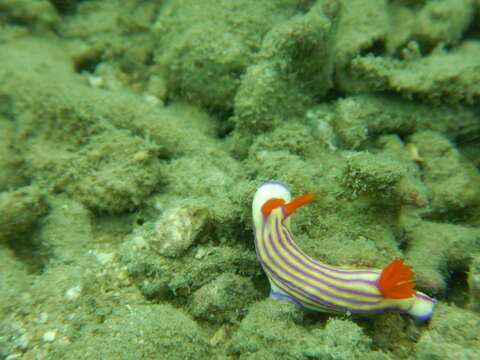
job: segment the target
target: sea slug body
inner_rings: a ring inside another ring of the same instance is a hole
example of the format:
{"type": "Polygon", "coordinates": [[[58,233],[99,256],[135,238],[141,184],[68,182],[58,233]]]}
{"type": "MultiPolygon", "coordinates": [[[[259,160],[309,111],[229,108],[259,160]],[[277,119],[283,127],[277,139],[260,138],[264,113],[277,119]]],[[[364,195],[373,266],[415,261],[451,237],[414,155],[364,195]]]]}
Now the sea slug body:
{"type": "Polygon", "coordinates": [[[290,215],[298,208],[312,201],[315,195],[305,195],[298,197],[292,201],[290,192],[286,185],[276,182],[267,182],[259,187],[254,197],[252,205],[256,252],[271,285],[270,297],[290,300],[300,307],[322,312],[372,314],[390,311],[395,311],[408,314],[418,321],[423,321],[431,318],[436,300],[414,289],[415,284],[412,280],[414,273],[409,266],[403,264],[404,259],[396,259],[383,269],[358,269],[346,267],[335,267],[321,262],[305,254],[296,243],[290,229],[290,215]]]}

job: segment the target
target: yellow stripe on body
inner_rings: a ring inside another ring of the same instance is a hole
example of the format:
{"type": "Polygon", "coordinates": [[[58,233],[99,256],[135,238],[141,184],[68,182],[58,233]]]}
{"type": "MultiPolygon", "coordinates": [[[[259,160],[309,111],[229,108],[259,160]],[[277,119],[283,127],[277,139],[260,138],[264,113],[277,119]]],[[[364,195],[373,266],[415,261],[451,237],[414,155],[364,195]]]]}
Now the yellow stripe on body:
{"type": "MultiPolygon", "coordinates": [[[[293,237],[290,232],[290,238],[296,247],[291,244],[282,232],[280,234],[282,243],[292,254],[291,256],[286,250],[283,251],[288,258],[289,261],[301,270],[325,281],[332,285],[339,287],[345,290],[359,291],[367,293],[371,296],[354,295],[353,299],[361,301],[370,301],[373,299],[381,297],[381,293],[378,289],[376,285],[367,284],[353,281],[354,280],[359,280],[376,281],[379,276],[379,272],[365,269],[351,269],[351,271],[359,272],[360,271],[368,271],[368,274],[361,274],[355,273],[351,274],[339,273],[333,270],[329,270],[332,266],[322,263],[304,254],[298,247],[293,237]],[[304,265],[292,256],[294,255],[305,263],[304,265]],[[351,282],[343,282],[334,278],[345,280],[351,280],[351,282]]],[[[333,294],[348,298],[351,294],[337,290],[331,289],[333,294]]],[[[280,227],[282,223],[281,218],[272,220],[280,222],[280,227]]],[[[336,270],[347,271],[350,269],[336,268],[336,270]]],[[[282,229],[289,230],[285,225],[282,229]]],[[[277,225],[272,224],[275,230],[277,225]]],[[[279,242],[278,247],[283,247],[279,242]]]]}
{"type": "Polygon", "coordinates": [[[267,275],[270,280],[270,283],[275,285],[277,289],[275,290],[281,290],[281,293],[288,296],[291,300],[293,298],[295,302],[299,302],[302,307],[313,310],[318,311],[327,312],[344,313],[343,310],[333,308],[329,306],[322,305],[299,293],[284,287],[284,285],[280,285],[279,281],[275,279],[272,275],[269,274],[268,270],[266,270],[267,275]]]}
{"type": "MultiPolygon", "coordinates": [[[[269,279],[273,291],[279,291],[284,294],[300,302],[302,306],[310,308],[319,310],[321,306],[307,297],[303,295],[299,292],[294,292],[289,289],[289,286],[282,281],[276,278],[269,268],[275,268],[272,262],[269,261],[265,248],[265,245],[261,230],[261,227],[257,232],[256,239],[257,237],[257,250],[263,267],[266,274],[269,279]]],[[[323,311],[331,311],[331,309],[325,306],[323,311]]]]}
{"type": "Polygon", "coordinates": [[[295,242],[289,227],[290,219],[289,215],[297,208],[312,200],[312,195],[304,195],[291,200],[291,193],[285,185],[272,180],[260,186],[255,195],[252,204],[252,212],[256,238],[256,247],[258,255],[272,288],[271,296],[278,298],[287,298],[306,308],[319,311],[334,312],[346,311],[364,313],[372,313],[393,310],[407,313],[419,321],[425,321],[432,316],[435,300],[418,291],[411,298],[386,298],[378,287],[377,282],[383,270],[375,269],[356,269],[348,267],[335,267],[321,262],[303,253],[295,242]],[[276,221],[279,225],[279,230],[277,234],[276,221]],[[275,253],[273,244],[279,253],[275,253]],[[272,244],[268,241],[271,235],[272,244]],[[274,205],[269,200],[275,200],[274,205]],[[281,203],[277,208],[276,203],[281,203]],[[278,263],[278,268],[273,263],[278,263]],[[352,293],[354,291],[362,293],[352,293]]]}
{"type": "MultiPolygon", "coordinates": [[[[391,306],[390,301],[382,301],[384,299],[375,285],[359,283],[346,283],[336,280],[328,278],[310,269],[292,256],[283,248],[277,236],[276,225],[276,221],[282,222],[283,216],[281,208],[273,210],[268,217],[265,232],[261,238],[261,243],[259,246],[263,255],[263,260],[281,276],[284,281],[276,279],[276,283],[288,281],[294,286],[335,306],[346,308],[351,311],[367,311],[380,309],[391,306]],[[370,297],[357,294],[353,294],[337,289],[331,287],[335,286],[341,289],[360,291],[378,296],[379,297],[370,297]],[[282,272],[268,260],[267,251],[277,265],[286,271],[282,272]],[[267,236],[270,235],[273,243],[281,255],[277,254],[267,236]],[[370,303],[372,304],[356,304],[346,301],[349,300],[370,303]],[[305,273],[304,275],[289,265],[289,263],[305,273]],[[316,277],[313,279],[305,275],[305,274],[316,277]],[[328,292],[329,294],[323,293],[317,289],[328,292]]],[[[318,270],[318,265],[312,262],[310,258],[290,245],[280,230],[280,236],[283,243],[291,252],[310,267],[318,270]]],[[[376,274],[341,274],[319,268],[323,272],[330,274],[338,278],[374,280],[379,276],[376,274]]],[[[317,308],[319,307],[305,295],[301,296],[298,292],[289,294],[307,305],[317,308]]],[[[283,287],[290,288],[286,283],[283,287]]]]}

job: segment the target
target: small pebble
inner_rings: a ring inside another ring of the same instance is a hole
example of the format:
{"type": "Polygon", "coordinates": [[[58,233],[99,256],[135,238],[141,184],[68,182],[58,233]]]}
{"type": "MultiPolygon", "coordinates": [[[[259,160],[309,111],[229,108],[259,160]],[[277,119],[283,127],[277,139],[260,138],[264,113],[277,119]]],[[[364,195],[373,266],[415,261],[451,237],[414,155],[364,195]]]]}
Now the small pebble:
{"type": "Polygon", "coordinates": [[[156,236],[150,239],[150,244],[162,255],[171,257],[175,257],[180,255],[192,245],[203,228],[207,219],[208,212],[203,208],[190,205],[184,205],[166,211],[160,220],[156,225],[156,236]]]}
{"type": "Polygon", "coordinates": [[[43,334],[42,339],[45,342],[53,342],[55,340],[57,333],[57,331],[55,330],[50,330],[52,331],[48,331],[43,334]]]}

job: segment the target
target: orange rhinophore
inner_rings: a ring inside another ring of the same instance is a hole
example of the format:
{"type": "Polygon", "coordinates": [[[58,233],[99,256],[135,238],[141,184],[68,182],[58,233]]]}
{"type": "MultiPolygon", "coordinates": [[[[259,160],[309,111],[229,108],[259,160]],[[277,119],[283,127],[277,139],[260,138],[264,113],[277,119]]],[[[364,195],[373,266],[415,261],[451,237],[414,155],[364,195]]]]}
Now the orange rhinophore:
{"type": "Polygon", "coordinates": [[[414,288],[416,284],[412,279],[416,273],[411,270],[413,266],[403,265],[404,259],[395,259],[387,266],[383,270],[379,279],[379,284],[378,286],[383,295],[387,298],[394,299],[404,299],[412,297],[415,293],[414,288]]]}
{"type": "Polygon", "coordinates": [[[293,213],[294,211],[300,207],[305,205],[312,201],[315,197],[315,195],[311,194],[304,194],[292,200],[292,201],[285,205],[285,212],[287,217],[293,213]]]}
{"type": "Polygon", "coordinates": [[[290,216],[292,213],[300,207],[305,205],[312,201],[316,196],[312,194],[306,194],[298,197],[294,199],[289,203],[285,204],[285,200],[277,198],[273,198],[265,202],[261,208],[262,212],[265,216],[270,214],[272,211],[274,209],[285,205],[285,213],[286,217],[290,216]]]}
{"type": "Polygon", "coordinates": [[[272,210],[281,206],[285,204],[285,200],[277,198],[272,198],[264,203],[261,209],[262,212],[264,216],[265,216],[269,215],[272,211],[272,210]]]}

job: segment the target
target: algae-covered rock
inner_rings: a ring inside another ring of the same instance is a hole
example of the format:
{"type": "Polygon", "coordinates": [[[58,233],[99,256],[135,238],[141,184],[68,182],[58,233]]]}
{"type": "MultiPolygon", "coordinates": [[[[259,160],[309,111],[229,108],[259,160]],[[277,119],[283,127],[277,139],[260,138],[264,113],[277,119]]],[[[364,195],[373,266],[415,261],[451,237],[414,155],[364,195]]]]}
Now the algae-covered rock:
{"type": "Polygon", "coordinates": [[[468,276],[469,296],[469,308],[475,311],[480,312],[480,255],[477,254],[472,260],[469,266],[468,276]]]}
{"type": "Polygon", "coordinates": [[[261,268],[254,253],[243,247],[239,246],[213,245],[214,244],[193,245],[180,256],[174,257],[159,255],[158,251],[151,247],[148,240],[150,236],[156,236],[155,232],[140,230],[123,243],[120,251],[122,262],[126,265],[127,271],[144,296],[150,299],[169,299],[172,295],[183,296],[188,296],[197,289],[212,281],[224,273],[235,273],[247,275],[260,274],[261,268]]]}
{"type": "Polygon", "coordinates": [[[235,111],[234,120],[240,129],[256,132],[268,130],[289,119],[303,115],[307,107],[314,104],[314,99],[325,95],[332,85],[333,64],[331,46],[334,13],[328,15],[320,5],[315,5],[306,15],[299,15],[275,27],[265,36],[256,62],[248,68],[235,97],[235,111]]]}
{"type": "Polygon", "coordinates": [[[304,8],[311,1],[297,1],[285,0],[273,2],[261,2],[250,0],[235,1],[225,0],[190,0],[186,1],[168,1],[163,4],[154,28],[158,41],[155,56],[159,71],[165,76],[171,97],[180,97],[203,105],[224,108],[231,108],[241,75],[252,61],[265,33],[274,25],[285,20],[299,9],[304,8]]]}
{"type": "Polygon", "coordinates": [[[0,307],[0,329],[2,329],[0,336],[0,349],[5,347],[5,340],[8,336],[6,334],[8,327],[6,323],[8,315],[16,306],[18,309],[18,293],[26,291],[30,285],[32,280],[32,275],[28,273],[28,269],[25,263],[15,255],[13,251],[7,247],[2,246],[0,249],[0,256],[2,260],[0,263],[0,282],[3,288],[2,293],[2,301],[0,307]]]}
{"type": "Polygon", "coordinates": [[[407,240],[409,244],[407,255],[411,261],[417,273],[417,283],[419,287],[435,293],[445,291],[447,286],[447,280],[450,274],[456,271],[461,272],[467,272],[467,265],[474,257],[476,252],[480,251],[480,229],[456,224],[431,222],[432,221],[418,221],[410,223],[404,223],[407,240]]]}
{"type": "Polygon", "coordinates": [[[461,44],[457,49],[451,51],[439,50],[426,57],[406,61],[390,58],[369,56],[356,58],[351,65],[354,76],[362,79],[362,86],[366,89],[378,91],[394,91],[407,98],[417,97],[429,102],[437,103],[447,102],[457,104],[473,104],[478,103],[480,96],[480,76],[478,60],[480,56],[480,46],[477,42],[472,41],[461,44]]]}
{"type": "Polygon", "coordinates": [[[239,330],[228,344],[228,353],[237,356],[241,359],[259,359],[272,360],[281,358],[287,360],[306,360],[314,358],[325,359],[351,360],[358,359],[388,359],[383,353],[370,350],[371,340],[364,334],[359,326],[348,320],[330,319],[324,329],[315,326],[308,329],[300,324],[304,313],[300,312],[291,302],[268,299],[251,306],[248,315],[242,320],[239,330]]]}
{"type": "Polygon", "coordinates": [[[249,303],[259,295],[250,279],[233,274],[223,274],[211,282],[203,286],[193,294],[190,304],[190,311],[195,317],[213,322],[234,322],[244,314],[249,303]]]}
{"type": "Polygon", "coordinates": [[[66,360],[73,359],[101,359],[105,360],[116,359],[190,359],[194,360],[201,359],[207,359],[207,351],[208,345],[197,324],[186,315],[172,306],[163,305],[136,305],[124,306],[112,312],[106,319],[104,323],[86,332],[72,344],[55,348],[51,354],[53,358],[66,360]]]}
{"type": "Polygon", "coordinates": [[[58,22],[59,17],[50,1],[20,0],[5,0],[0,3],[0,12],[2,15],[2,24],[10,22],[27,26],[32,31],[42,33],[46,30],[52,28],[54,24],[58,22]]]}
{"type": "Polygon", "coordinates": [[[373,360],[386,360],[390,357],[380,351],[376,351],[372,349],[372,340],[365,334],[360,326],[349,320],[334,318],[330,318],[327,323],[323,331],[323,339],[326,349],[327,358],[342,360],[366,359],[373,360]]]}
{"type": "Polygon", "coordinates": [[[180,267],[169,269],[168,273],[170,276],[168,283],[169,287],[173,293],[188,294],[190,290],[199,287],[212,280],[224,272],[236,272],[246,274],[251,274],[259,272],[258,263],[256,257],[248,251],[242,248],[220,247],[207,248],[205,250],[208,255],[202,258],[193,261],[187,258],[179,263],[180,267]]]}
{"type": "Polygon", "coordinates": [[[345,90],[354,90],[359,85],[351,75],[348,68],[350,61],[363,51],[371,49],[376,50],[381,49],[382,43],[386,39],[389,28],[388,5],[386,1],[382,0],[371,0],[367,2],[360,0],[341,0],[338,23],[337,37],[335,42],[336,72],[336,79],[339,87],[345,90]]]}
{"type": "Polygon", "coordinates": [[[427,50],[439,44],[443,43],[451,46],[457,44],[461,39],[463,34],[471,23],[474,13],[474,0],[444,0],[440,1],[409,2],[394,2],[390,4],[391,19],[396,31],[389,33],[387,47],[390,53],[394,53],[400,47],[412,40],[418,41],[423,49],[427,50]]]}
{"type": "MultiPolygon", "coordinates": [[[[159,204],[167,204],[172,201],[178,202],[178,199],[182,199],[181,203],[191,205],[195,208],[208,212],[208,219],[216,223],[237,222],[240,208],[238,203],[245,200],[245,175],[240,164],[228,156],[222,148],[203,149],[213,156],[213,159],[198,151],[194,154],[175,159],[168,163],[163,169],[165,173],[162,179],[166,184],[163,193],[158,196],[159,204]]],[[[221,230],[225,230],[224,225],[221,230]]]]}
{"type": "Polygon", "coordinates": [[[355,0],[357,1],[342,1],[339,14],[337,38],[335,45],[336,59],[336,74],[338,86],[348,92],[392,91],[400,93],[405,97],[417,96],[428,101],[439,103],[444,99],[454,103],[470,103],[478,101],[479,93],[477,72],[478,44],[473,42],[461,44],[455,51],[440,51],[443,46],[457,45],[471,23],[475,13],[473,0],[451,0],[416,2],[405,1],[389,2],[381,0],[369,1],[355,0]],[[397,59],[399,54],[403,56],[402,60],[397,59]]]}
{"type": "Polygon", "coordinates": [[[91,214],[85,206],[81,203],[64,196],[49,197],[48,202],[50,207],[50,211],[44,219],[39,236],[41,240],[42,245],[48,248],[57,261],[66,262],[73,264],[88,264],[86,257],[89,257],[88,251],[92,246],[94,242],[94,237],[92,233],[91,214]]]}
{"type": "Polygon", "coordinates": [[[366,152],[350,153],[346,158],[346,165],[343,180],[347,189],[351,192],[350,198],[356,198],[366,192],[372,196],[382,196],[392,198],[394,193],[396,184],[407,174],[407,168],[400,162],[387,156],[381,155],[374,155],[366,152]]]}
{"type": "Polygon", "coordinates": [[[408,153],[407,147],[397,138],[385,136],[379,139],[379,143],[383,148],[381,153],[356,152],[348,153],[345,157],[345,166],[342,178],[342,181],[345,187],[345,195],[351,199],[355,199],[365,194],[374,199],[382,199],[387,201],[390,206],[394,206],[398,204],[405,205],[411,205],[417,207],[425,207],[428,203],[428,195],[424,185],[421,183],[419,170],[414,164],[413,159],[405,158],[408,153]]]}
{"type": "Polygon", "coordinates": [[[77,71],[83,73],[79,80],[88,81],[92,86],[114,90],[125,89],[137,91],[145,90],[149,78],[147,74],[151,59],[154,43],[151,25],[156,15],[160,2],[142,2],[118,0],[103,1],[51,0],[58,12],[63,15],[62,20],[56,24],[55,32],[61,37],[70,39],[65,44],[65,51],[71,56],[75,63],[77,71]]]}
{"type": "Polygon", "coordinates": [[[480,132],[480,127],[475,110],[467,107],[454,107],[443,105],[431,106],[391,96],[383,95],[362,94],[350,96],[334,102],[331,111],[333,127],[340,141],[340,145],[345,148],[358,150],[364,148],[373,137],[385,134],[395,134],[406,136],[422,130],[434,130],[440,132],[450,139],[468,137],[480,132]]]}
{"type": "Polygon", "coordinates": [[[0,243],[8,242],[12,243],[16,239],[34,230],[34,225],[47,211],[47,206],[44,200],[42,192],[38,187],[32,186],[21,188],[14,191],[0,193],[0,243]]]}
{"type": "Polygon", "coordinates": [[[15,123],[6,119],[1,115],[11,116],[11,104],[9,99],[2,99],[0,95],[0,154],[2,154],[0,157],[0,192],[26,185],[27,181],[20,170],[22,164],[22,160],[14,146],[15,123]]]}
{"type": "Polygon", "coordinates": [[[324,354],[322,347],[315,340],[315,335],[318,335],[318,330],[314,330],[313,334],[309,334],[307,330],[295,324],[295,320],[301,319],[301,314],[292,303],[269,299],[254,304],[250,306],[248,315],[242,321],[239,329],[228,345],[228,351],[231,355],[235,355],[242,359],[260,359],[271,360],[281,358],[288,360],[293,359],[308,359],[309,356],[319,356],[324,354]]]}
{"type": "Polygon", "coordinates": [[[450,360],[472,360],[480,358],[480,348],[478,345],[478,340],[480,336],[480,316],[476,313],[458,308],[452,305],[440,304],[436,307],[436,312],[432,319],[428,329],[424,331],[416,346],[416,359],[425,360],[441,359],[450,360]]]}
{"type": "Polygon", "coordinates": [[[423,159],[423,174],[424,182],[432,197],[431,202],[432,210],[438,214],[445,214],[449,217],[454,216],[455,212],[461,211],[467,208],[480,206],[480,174],[476,168],[457,150],[451,142],[439,133],[430,131],[415,133],[410,140],[417,148],[423,159]]]}
{"type": "Polygon", "coordinates": [[[113,213],[125,211],[139,206],[154,189],[159,182],[161,168],[156,158],[158,151],[158,147],[140,138],[131,135],[131,133],[118,130],[103,134],[92,143],[84,147],[81,151],[70,154],[70,162],[58,164],[64,171],[56,187],[65,189],[72,197],[82,202],[91,209],[113,213]]]}
{"type": "Polygon", "coordinates": [[[101,115],[91,109],[100,103],[93,90],[75,81],[71,60],[59,47],[43,42],[30,39],[23,39],[12,46],[3,46],[2,53],[9,54],[0,60],[3,66],[10,72],[0,93],[12,103],[12,110],[18,118],[16,125],[16,146],[21,148],[20,153],[24,162],[24,174],[38,183],[47,191],[66,192],[92,209],[102,212],[121,212],[138,206],[152,191],[159,182],[160,165],[157,158],[160,147],[128,130],[117,128],[104,117],[113,110],[104,104],[105,114],[101,115]],[[37,56],[32,58],[26,54],[35,51],[37,56]],[[58,77],[58,83],[49,81],[54,76],[58,77]],[[11,85],[15,88],[15,92],[9,91],[11,85]],[[16,62],[21,62],[19,66],[15,66],[16,62]]]}

